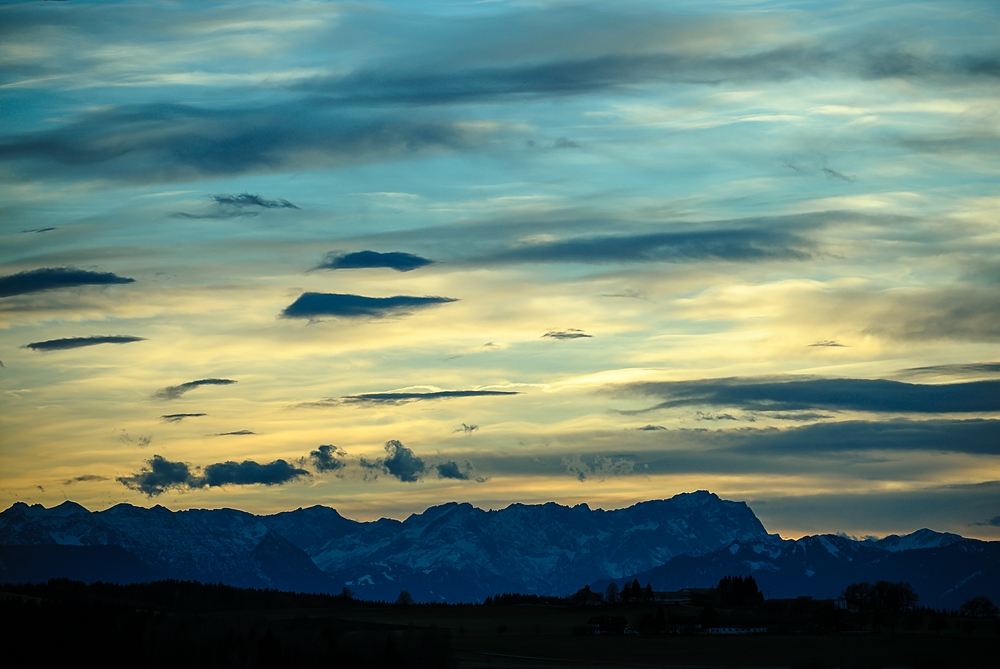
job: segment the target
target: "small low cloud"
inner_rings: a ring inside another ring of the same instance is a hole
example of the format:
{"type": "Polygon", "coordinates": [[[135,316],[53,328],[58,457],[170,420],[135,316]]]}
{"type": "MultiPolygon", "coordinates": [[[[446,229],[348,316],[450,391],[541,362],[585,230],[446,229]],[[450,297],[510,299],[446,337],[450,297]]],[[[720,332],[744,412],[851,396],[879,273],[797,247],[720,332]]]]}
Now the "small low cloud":
{"type": "Polygon", "coordinates": [[[293,466],[281,458],[270,463],[260,464],[251,460],[245,460],[241,462],[230,461],[208,465],[204,469],[204,474],[194,487],[218,487],[228,485],[242,485],[261,484],[270,486],[283,484],[311,475],[308,471],[293,466]]]}
{"type": "Polygon", "coordinates": [[[106,285],[134,283],[135,279],[119,276],[110,272],[97,272],[82,270],[70,267],[61,267],[57,268],[43,268],[21,272],[11,275],[0,277],[0,298],[43,291],[89,285],[106,285]]]}
{"type": "Polygon", "coordinates": [[[810,347],[846,347],[845,345],[836,341],[832,340],[824,340],[807,345],[810,347]]]}
{"type": "Polygon", "coordinates": [[[121,433],[118,438],[119,443],[134,444],[141,448],[148,447],[152,439],[152,435],[133,437],[126,430],[121,430],[121,433]]]}
{"type": "Polygon", "coordinates": [[[87,474],[67,479],[63,483],[63,485],[71,485],[76,483],[80,483],[102,481],[110,480],[106,477],[92,474],[87,474]]]}
{"type": "Polygon", "coordinates": [[[187,418],[202,417],[208,415],[205,413],[177,413],[173,414],[165,414],[160,417],[162,421],[172,423],[181,421],[187,418]]]}
{"type": "Polygon", "coordinates": [[[281,208],[294,209],[299,209],[299,207],[287,200],[282,198],[272,199],[264,198],[258,195],[245,192],[239,195],[223,194],[212,195],[212,199],[217,203],[224,206],[241,207],[257,207],[269,209],[277,209],[281,208]]]}
{"type": "Polygon", "coordinates": [[[169,386],[161,389],[154,393],[153,398],[161,400],[174,400],[179,398],[186,393],[202,386],[218,386],[235,384],[236,380],[215,378],[208,378],[188,382],[174,386],[169,386]]]}
{"type": "Polygon", "coordinates": [[[541,336],[544,338],[550,338],[560,340],[568,340],[584,338],[591,338],[592,336],[579,329],[570,328],[572,329],[557,331],[550,331],[541,336]]]}
{"type": "Polygon", "coordinates": [[[323,262],[315,269],[329,269],[333,270],[346,269],[387,268],[402,272],[408,272],[434,263],[434,261],[412,254],[400,252],[381,253],[367,250],[346,254],[328,253],[323,262]]]}
{"type": "Polygon", "coordinates": [[[64,338],[30,343],[24,347],[32,350],[46,352],[72,349],[103,344],[121,344],[132,343],[147,340],[141,337],[122,335],[96,335],[93,336],[64,338]]]}
{"type": "Polygon", "coordinates": [[[22,233],[41,233],[53,231],[57,229],[56,227],[44,227],[42,228],[26,229],[19,231],[22,233]]]}
{"type": "Polygon", "coordinates": [[[567,456],[562,459],[562,464],[568,473],[572,474],[581,482],[591,479],[603,480],[610,476],[620,476],[632,473],[635,467],[635,461],[629,456],[614,456],[608,457],[596,455],[598,456],[567,456]]]}
{"type": "Polygon", "coordinates": [[[347,454],[344,450],[332,445],[329,444],[325,445],[321,445],[315,450],[310,452],[309,456],[309,460],[318,472],[336,472],[342,470],[345,466],[345,458],[347,454]]]}
{"type": "Polygon", "coordinates": [[[641,299],[642,295],[638,291],[631,289],[627,289],[614,293],[609,293],[601,294],[601,297],[636,299],[641,299]]]}
{"type": "Polygon", "coordinates": [[[338,294],[306,292],[281,312],[281,318],[300,318],[314,321],[324,317],[347,318],[379,318],[408,315],[416,310],[458,301],[453,298],[430,296],[421,297],[411,296],[397,296],[382,298],[376,298],[350,294],[338,294]]]}
{"type": "Polygon", "coordinates": [[[116,480],[129,488],[143,493],[150,497],[159,495],[170,489],[191,489],[232,485],[249,485],[253,484],[278,485],[294,481],[305,476],[310,476],[308,471],[293,466],[281,459],[263,465],[249,459],[241,462],[229,461],[207,465],[200,476],[185,462],[172,462],[158,455],[154,455],[141,470],[129,476],[118,477],[116,480]]]}
{"type": "Polygon", "coordinates": [[[940,365],[903,369],[900,373],[905,376],[939,375],[960,376],[975,376],[1000,374],[1000,362],[987,362],[985,363],[964,363],[940,365]]]}
{"type": "Polygon", "coordinates": [[[221,433],[218,433],[214,436],[236,436],[255,435],[256,433],[250,430],[243,429],[245,430],[240,430],[221,433]]]}
{"type": "Polygon", "coordinates": [[[427,467],[423,459],[415,455],[413,451],[396,440],[389,440],[385,445],[386,457],[370,461],[363,457],[359,460],[361,467],[366,470],[365,475],[366,480],[375,480],[379,474],[387,474],[403,482],[416,482],[427,473],[427,467]]]}
{"type": "Polygon", "coordinates": [[[746,419],[742,419],[727,413],[718,413],[712,414],[699,411],[696,414],[696,420],[701,421],[733,421],[748,420],[752,423],[754,420],[752,416],[746,419]]]}
{"type": "Polygon", "coordinates": [[[490,397],[518,395],[519,391],[481,390],[449,390],[442,391],[406,392],[407,391],[393,392],[368,393],[346,396],[338,399],[325,400],[320,404],[402,404],[417,401],[422,401],[478,397],[490,397]]]}
{"type": "Polygon", "coordinates": [[[553,143],[553,148],[558,149],[566,149],[579,148],[580,144],[576,142],[565,137],[560,137],[553,143]]]}
{"type": "Polygon", "coordinates": [[[668,429],[668,428],[658,425],[648,424],[641,427],[633,428],[638,431],[664,431],[668,429]]]}
{"type": "Polygon", "coordinates": [[[474,481],[480,483],[487,481],[486,477],[477,476],[471,463],[467,459],[461,463],[454,461],[449,461],[437,464],[435,467],[439,478],[464,481],[474,481]]]}
{"type": "Polygon", "coordinates": [[[970,523],[971,526],[985,526],[1000,527],[1000,516],[996,516],[986,521],[970,523]]]}
{"type": "Polygon", "coordinates": [[[462,423],[460,427],[454,430],[455,433],[459,433],[470,434],[478,430],[479,430],[479,426],[475,424],[470,424],[462,423]]]}

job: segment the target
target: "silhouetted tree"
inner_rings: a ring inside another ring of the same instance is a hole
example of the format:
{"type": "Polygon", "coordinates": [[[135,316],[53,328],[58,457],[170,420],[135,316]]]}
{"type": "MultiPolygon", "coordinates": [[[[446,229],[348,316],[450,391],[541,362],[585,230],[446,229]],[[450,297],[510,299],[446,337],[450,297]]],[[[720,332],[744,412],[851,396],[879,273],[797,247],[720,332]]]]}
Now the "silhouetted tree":
{"type": "Polygon", "coordinates": [[[605,600],[609,603],[614,603],[618,595],[618,587],[616,583],[612,581],[608,585],[605,591],[605,600]]]}
{"type": "Polygon", "coordinates": [[[396,600],[396,604],[402,606],[407,606],[411,605],[415,602],[409,592],[405,590],[401,590],[396,600]]]}
{"type": "Polygon", "coordinates": [[[986,596],[977,596],[966,601],[962,604],[959,610],[962,615],[979,618],[996,618],[1000,613],[1000,609],[986,596]]]}
{"type": "Polygon", "coordinates": [[[717,585],[717,592],[720,602],[725,605],[736,606],[753,606],[763,601],[763,596],[759,589],[753,576],[742,577],[724,576],[717,585]]]}

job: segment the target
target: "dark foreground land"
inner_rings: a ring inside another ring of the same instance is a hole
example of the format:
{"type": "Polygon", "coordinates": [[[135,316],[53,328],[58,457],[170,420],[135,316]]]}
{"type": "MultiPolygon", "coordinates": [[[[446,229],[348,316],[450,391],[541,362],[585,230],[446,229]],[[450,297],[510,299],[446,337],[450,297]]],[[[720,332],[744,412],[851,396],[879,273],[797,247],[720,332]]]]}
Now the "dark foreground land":
{"type": "Polygon", "coordinates": [[[346,597],[303,595],[176,582],[123,586],[54,581],[46,585],[3,586],[0,598],[0,640],[9,666],[68,664],[94,658],[107,667],[486,667],[494,668],[569,667],[988,667],[1000,665],[1000,629],[995,618],[981,620],[926,611],[879,622],[880,632],[874,634],[872,617],[845,611],[832,612],[820,605],[758,607],[755,611],[713,610],[710,615],[721,624],[739,617],[759,625],[767,617],[774,628],[796,631],[749,635],[673,634],[647,630],[661,607],[668,631],[706,618],[704,607],[636,603],[604,607],[555,604],[441,605],[402,605],[358,602],[346,597]],[[625,616],[631,629],[648,628],[644,635],[580,636],[592,616],[625,616]]]}

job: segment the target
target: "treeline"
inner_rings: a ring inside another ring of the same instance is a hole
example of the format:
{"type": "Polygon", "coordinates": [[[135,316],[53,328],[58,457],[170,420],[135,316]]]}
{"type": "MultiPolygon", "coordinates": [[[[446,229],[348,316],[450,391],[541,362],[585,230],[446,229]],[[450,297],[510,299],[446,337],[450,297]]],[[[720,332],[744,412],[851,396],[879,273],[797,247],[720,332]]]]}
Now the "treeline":
{"type": "Polygon", "coordinates": [[[334,614],[345,607],[378,605],[354,600],[348,592],[333,596],[235,588],[229,586],[173,581],[131,585],[91,584],[55,579],[43,585],[2,586],[0,597],[0,643],[9,666],[72,666],[91,658],[108,667],[191,668],[350,667],[412,667],[443,668],[454,667],[449,632],[444,630],[338,619],[334,614]],[[281,618],[272,614],[280,610],[294,610],[295,616],[281,618]]]}

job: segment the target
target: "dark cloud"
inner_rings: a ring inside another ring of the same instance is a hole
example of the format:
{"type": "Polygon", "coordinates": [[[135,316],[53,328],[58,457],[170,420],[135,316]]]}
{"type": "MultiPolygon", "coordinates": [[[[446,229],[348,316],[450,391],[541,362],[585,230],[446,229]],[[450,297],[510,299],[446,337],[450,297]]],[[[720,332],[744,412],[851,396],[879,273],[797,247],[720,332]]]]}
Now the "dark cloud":
{"type": "Polygon", "coordinates": [[[134,279],[119,276],[110,272],[94,272],[68,267],[44,268],[20,272],[12,275],[0,277],[0,298],[49,290],[87,285],[104,285],[133,283],[134,279]]]}
{"type": "Polygon", "coordinates": [[[415,310],[457,301],[456,299],[443,297],[428,297],[396,296],[384,298],[375,298],[349,294],[336,294],[308,292],[302,294],[297,300],[282,311],[281,316],[285,318],[302,318],[314,320],[324,317],[357,318],[378,318],[407,315],[415,310]]]}
{"type": "Polygon", "coordinates": [[[1000,374],[1000,363],[994,362],[987,363],[966,363],[939,365],[904,369],[899,373],[906,376],[939,375],[966,376],[989,375],[1000,374]]]}
{"type": "Polygon", "coordinates": [[[472,463],[466,460],[460,464],[455,461],[449,461],[437,464],[435,467],[439,478],[466,481],[472,480],[481,483],[485,482],[488,479],[476,475],[472,463]]]}
{"type": "Polygon", "coordinates": [[[987,520],[988,524],[993,526],[1000,527],[1000,516],[995,516],[988,521],[987,520]]]}
{"type": "Polygon", "coordinates": [[[752,416],[745,418],[739,418],[728,413],[719,413],[713,414],[701,412],[696,412],[696,420],[701,421],[737,421],[746,420],[753,422],[754,420],[752,416]]]}
{"type": "Polygon", "coordinates": [[[221,433],[218,433],[214,436],[238,436],[255,435],[256,433],[250,430],[236,430],[238,431],[233,431],[221,433]]]}
{"type": "Polygon", "coordinates": [[[473,432],[478,430],[479,426],[474,424],[470,424],[462,423],[460,427],[454,430],[454,432],[459,433],[471,434],[473,432]]]}
{"type": "Polygon", "coordinates": [[[56,227],[45,227],[43,228],[27,229],[19,231],[22,233],[42,233],[56,230],[56,227]]]}
{"type": "Polygon", "coordinates": [[[143,493],[150,497],[161,494],[167,490],[173,488],[193,487],[192,482],[196,480],[187,464],[182,462],[171,462],[158,455],[154,455],[147,463],[146,467],[129,476],[117,477],[117,481],[129,488],[143,493]]]}
{"type": "Polygon", "coordinates": [[[185,393],[202,386],[211,385],[228,385],[235,384],[236,380],[213,378],[209,378],[188,382],[175,386],[171,386],[163,388],[154,393],[153,398],[163,400],[172,400],[180,398],[185,393]]]}
{"type": "Polygon", "coordinates": [[[317,450],[311,451],[309,455],[309,459],[318,472],[335,472],[344,468],[345,464],[344,457],[347,455],[345,451],[333,445],[320,445],[317,450]]]}
{"type": "Polygon", "coordinates": [[[402,272],[411,271],[434,263],[434,261],[412,254],[400,252],[382,253],[366,250],[347,254],[328,253],[322,263],[318,265],[315,269],[333,269],[389,268],[402,272]]]}
{"type": "Polygon", "coordinates": [[[988,455],[1000,455],[1000,420],[977,419],[960,421],[948,420],[897,420],[881,422],[871,421],[837,421],[820,423],[787,429],[734,430],[695,437],[717,446],[753,453],[777,453],[800,454],[875,451],[922,451],[955,452],[988,455]]]}
{"type": "Polygon", "coordinates": [[[613,456],[609,457],[597,455],[586,455],[582,456],[567,456],[562,458],[562,464],[567,472],[573,475],[582,482],[592,478],[603,480],[609,476],[619,476],[631,474],[635,468],[635,460],[630,456],[613,456]]]}
{"type": "Polygon", "coordinates": [[[285,199],[267,199],[255,194],[245,192],[239,195],[219,194],[211,196],[214,201],[223,206],[242,207],[252,206],[270,209],[281,208],[299,209],[299,207],[285,199]]]}
{"type": "Polygon", "coordinates": [[[560,149],[579,148],[580,145],[576,142],[569,139],[565,137],[560,137],[553,143],[553,148],[560,149]]]}
{"type": "Polygon", "coordinates": [[[276,485],[287,483],[306,476],[310,476],[309,472],[303,469],[297,468],[282,459],[278,459],[270,463],[262,464],[249,460],[245,460],[239,463],[232,461],[208,465],[204,469],[204,475],[197,483],[197,487],[216,487],[228,485],[249,485],[253,484],[276,485]]]}
{"type": "Polygon", "coordinates": [[[186,418],[197,417],[202,417],[208,415],[205,413],[176,413],[174,414],[166,414],[161,416],[161,420],[168,422],[179,422],[186,418]]]}
{"type": "Polygon", "coordinates": [[[353,165],[402,158],[433,151],[478,148],[492,130],[436,119],[422,121],[412,115],[361,114],[304,103],[300,100],[270,107],[215,109],[176,104],[146,104],[111,106],[79,115],[75,120],[52,129],[0,137],[0,162],[6,165],[7,172],[27,178],[53,178],[108,179],[139,183],[158,183],[287,170],[353,165]]]}
{"type": "Polygon", "coordinates": [[[643,427],[633,428],[638,431],[663,431],[669,429],[658,425],[648,424],[643,427]]]}
{"type": "Polygon", "coordinates": [[[833,340],[824,340],[807,345],[810,347],[845,347],[845,345],[833,340]]]}
{"type": "Polygon", "coordinates": [[[377,459],[373,462],[363,457],[359,460],[361,467],[366,470],[366,478],[377,478],[379,473],[388,474],[403,482],[415,482],[427,472],[427,468],[423,459],[415,455],[413,451],[396,440],[389,440],[385,445],[386,457],[377,459]]]}
{"type": "Polygon", "coordinates": [[[522,244],[498,250],[477,259],[481,263],[541,263],[564,262],[590,263],[633,262],[681,262],[697,260],[717,260],[747,262],[766,260],[803,260],[812,256],[808,250],[811,244],[798,236],[781,230],[743,229],[717,229],[644,234],[582,237],[522,244]]]}
{"type": "Polygon", "coordinates": [[[208,219],[217,220],[221,220],[237,218],[256,217],[259,212],[253,211],[223,209],[202,214],[194,214],[186,212],[176,212],[170,215],[175,218],[198,220],[208,219]]]}
{"type": "Polygon", "coordinates": [[[94,336],[65,338],[29,343],[24,347],[38,351],[52,351],[72,349],[103,344],[121,344],[145,341],[145,338],[135,336],[115,335],[98,335],[94,336]]]}
{"type": "Polygon", "coordinates": [[[91,474],[87,474],[68,479],[63,482],[64,485],[70,485],[76,483],[82,482],[105,481],[109,479],[107,477],[91,474]]]}
{"type": "Polygon", "coordinates": [[[514,391],[475,390],[454,390],[450,391],[402,392],[367,393],[347,396],[322,402],[320,404],[330,403],[361,404],[369,403],[374,404],[401,404],[416,401],[478,397],[487,397],[517,395],[521,393],[514,391]]]}
{"type": "Polygon", "coordinates": [[[230,461],[208,465],[201,476],[194,473],[186,463],[169,461],[158,455],[154,455],[146,464],[146,466],[130,476],[118,477],[117,481],[130,488],[141,492],[151,497],[161,494],[171,488],[195,488],[258,484],[277,485],[289,482],[311,474],[306,471],[295,467],[280,459],[264,465],[246,459],[240,463],[230,461]]]}
{"type": "Polygon", "coordinates": [[[737,407],[752,411],[790,411],[815,409],[867,411],[871,412],[932,413],[988,412],[1000,410],[1000,381],[980,381],[943,385],[919,385],[879,379],[814,379],[782,378],[774,379],[727,378],[680,382],[639,383],[621,387],[627,393],[665,398],[662,402],[648,409],[622,412],[629,414],[674,407],[703,405],[737,407]]]}
{"type": "Polygon", "coordinates": [[[541,336],[544,338],[551,338],[559,340],[568,340],[582,338],[591,338],[592,336],[581,330],[571,328],[571,329],[560,331],[550,331],[541,336]]]}

